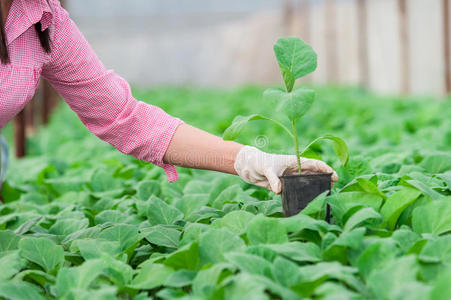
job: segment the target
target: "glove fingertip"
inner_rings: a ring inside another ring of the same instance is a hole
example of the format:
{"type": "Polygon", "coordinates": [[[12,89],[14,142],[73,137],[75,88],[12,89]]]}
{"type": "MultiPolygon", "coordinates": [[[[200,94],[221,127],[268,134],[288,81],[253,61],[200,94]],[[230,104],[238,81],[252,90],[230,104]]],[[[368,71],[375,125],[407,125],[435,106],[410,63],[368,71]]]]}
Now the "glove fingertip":
{"type": "Polygon", "coordinates": [[[336,172],[334,171],[332,175],[332,180],[333,182],[337,182],[339,179],[339,178],[336,172]]]}

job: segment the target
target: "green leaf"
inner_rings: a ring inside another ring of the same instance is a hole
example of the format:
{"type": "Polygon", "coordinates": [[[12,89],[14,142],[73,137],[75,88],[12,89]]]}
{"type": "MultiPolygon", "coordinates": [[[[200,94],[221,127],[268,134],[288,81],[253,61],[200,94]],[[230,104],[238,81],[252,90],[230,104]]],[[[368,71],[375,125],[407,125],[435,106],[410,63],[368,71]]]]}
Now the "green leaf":
{"type": "Polygon", "coordinates": [[[161,246],[172,248],[178,248],[180,236],[181,234],[178,230],[168,227],[161,225],[157,225],[155,226],[143,229],[142,232],[143,236],[151,243],[156,245],[161,246]]]}
{"type": "Polygon", "coordinates": [[[27,262],[26,260],[20,257],[18,251],[16,250],[8,253],[0,258],[0,264],[1,268],[0,277],[0,281],[5,281],[9,279],[23,268],[26,266],[27,262]]]}
{"type": "Polygon", "coordinates": [[[43,300],[44,298],[40,293],[40,289],[32,284],[25,282],[14,282],[10,281],[8,282],[0,282],[0,297],[10,300],[43,300]]]}
{"type": "Polygon", "coordinates": [[[52,241],[46,238],[36,238],[24,237],[19,243],[20,256],[39,265],[47,272],[52,271],[56,266],[61,265],[64,261],[64,252],[62,247],[57,245],[52,241]]]}
{"type": "Polygon", "coordinates": [[[240,210],[238,211],[233,211],[229,213],[222,218],[217,220],[219,226],[222,227],[229,229],[232,232],[236,234],[241,234],[245,232],[247,228],[250,221],[255,217],[254,215],[250,213],[245,211],[240,210]]]}
{"type": "Polygon", "coordinates": [[[451,235],[447,235],[445,236],[441,236],[436,239],[432,241],[428,241],[422,250],[419,256],[420,260],[426,263],[439,263],[441,262],[448,265],[451,265],[451,235]]]}
{"type": "Polygon", "coordinates": [[[407,283],[416,282],[417,275],[419,270],[419,267],[416,261],[416,257],[412,255],[402,257],[392,261],[391,263],[387,263],[385,267],[379,270],[376,270],[371,273],[367,281],[369,289],[374,297],[377,299],[393,299],[393,295],[399,287],[407,283]]]}
{"type": "Polygon", "coordinates": [[[300,276],[298,284],[293,289],[297,291],[301,295],[305,297],[310,297],[318,286],[328,279],[333,279],[338,280],[355,289],[360,290],[362,285],[360,281],[353,275],[358,271],[354,268],[344,266],[337,262],[321,262],[316,264],[303,266],[299,268],[298,272],[300,276]]]}
{"type": "Polygon", "coordinates": [[[233,252],[225,254],[227,260],[238,268],[245,272],[253,274],[265,276],[272,279],[272,273],[271,271],[272,267],[270,263],[266,260],[258,256],[245,253],[233,252]]]}
{"type": "Polygon", "coordinates": [[[432,200],[436,200],[442,197],[442,195],[433,189],[423,182],[416,180],[407,180],[405,181],[407,186],[416,188],[422,192],[423,194],[432,200]]]}
{"type": "Polygon", "coordinates": [[[193,282],[192,287],[194,294],[199,295],[206,295],[208,290],[212,290],[216,289],[216,288],[219,283],[220,279],[224,277],[223,274],[227,272],[232,273],[230,272],[235,270],[235,267],[234,267],[228,263],[219,263],[213,265],[198,272],[193,282]]]}
{"type": "Polygon", "coordinates": [[[308,204],[300,213],[311,217],[317,219],[323,219],[325,218],[326,210],[326,199],[329,195],[329,191],[325,191],[314,199],[308,203],[308,204]]]}
{"type": "Polygon", "coordinates": [[[347,146],[344,140],[338,137],[336,137],[331,135],[328,135],[317,138],[305,147],[303,151],[302,151],[300,155],[302,156],[311,146],[320,140],[326,139],[327,140],[331,140],[333,143],[334,150],[336,154],[339,158],[342,164],[346,165],[349,159],[349,151],[347,146]]]}
{"type": "Polygon", "coordinates": [[[169,254],[164,262],[164,264],[177,270],[182,269],[192,270],[196,270],[200,267],[198,242],[193,242],[184,246],[176,251],[169,254]]]}
{"type": "Polygon", "coordinates": [[[113,189],[117,188],[120,186],[119,181],[115,180],[112,175],[104,170],[100,169],[97,169],[93,174],[91,179],[91,183],[93,192],[106,192],[113,189]]]}
{"type": "Polygon", "coordinates": [[[157,181],[153,180],[146,180],[148,181],[144,181],[140,182],[137,188],[137,194],[139,199],[143,200],[147,200],[152,196],[156,196],[158,197],[161,193],[161,189],[160,185],[157,181]]]}
{"type": "Polygon", "coordinates": [[[378,211],[383,200],[380,196],[375,195],[364,192],[347,192],[335,194],[327,198],[326,200],[330,205],[332,209],[332,213],[336,221],[340,225],[346,223],[348,217],[349,217],[356,211],[364,207],[372,207],[376,211],[378,211]]]}
{"type": "Polygon", "coordinates": [[[266,286],[261,282],[255,281],[253,277],[246,273],[242,273],[235,277],[230,285],[227,286],[225,290],[225,299],[236,300],[246,299],[253,300],[269,300],[269,297],[265,293],[266,286]]]}
{"type": "Polygon", "coordinates": [[[380,214],[376,212],[373,208],[369,207],[367,207],[359,210],[350,217],[347,221],[344,227],[344,231],[349,231],[353,229],[358,226],[361,222],[371,219],[380,219],[382,218],[380,214]]]}
{"type": "Polygon", "coordinates": [[[152,289],[159,286],[163,285],[171,274],[175,271],[171,268],[162,264],[156,264],[150,261],[149,262],[145,262],[139,266],[139,271],[136,277],[132,281],[129,287],[135,289],[152,289]]]}
{"type": "Polygon", "coordinates": [[[79,231],[88,227],[89,223],[88,219],[84,218],[83,219],[67,218],[61,218],[63,219],[59,219],[50,227],[49,232],[50,233],[58,235],[66,236],[75,232],[79,231]]]}
{"type": "Polygon", "coordinates": [[[315,97],[315,93],[313,90],[307,89],[302,88],[294,90],[291,92],[286,92],[280,89],[272,89],[267,89],[264,93],[264,97],[273,101],[277,101],[278,105],[276,110],[281,112],[288,117],[288,119],[292,121],[301,118],[311,107],[314,101],[315,97]]]}
{"type": "Polygon", "coordinates": [[[118,287],[122,287],[129,283],[133,276],[134,272],[133,268],[129,265],[121,261],[117,260],[113,258],[107,254],[103,253],[101,256],[102,261],[104,265],[103,271],[102,273],[118,287]]]}
{"type": "Polygon", "coordinates": [[[252,114],[254,115],[244,116],[236,116],[232,122],[232,123],[225,131],[223,135],[223,139],[226,140],[235,140],[240,134],[243,129],[247,124],[248,122],[256,120],[267,120],[269,119],[265,117],[257,114],[252,114]]]}
{"type": "Polygon", "coordinates": [[[377,185],[369,180],[359,177],[361,178],[357,178],[356,180],[362,189],[364,191],[368,193],[374,194],[379,196],[386,200],[387,196],[378,189],[377,185]]]}
{"type": "Polygon", "coordinates": [[[253,115],[245,116],[236,116],[232,122],[232,124],[224,131],[223,138],[225,140],[235,140],[239,136],[241,132],[244,128],[250,121],[261,120],[271,121],[272,122],[283,129],[291,136],[292,136],[292,134],[290,130],[286,128],[283,124],[273,119],[261,115],[255,114],[251,114],[253,115]]]}
{"type": "Polygon", "coordinates": [[[274,261],[272,268],[272,272],[273,276],[277,282],[284,286],[289,288],[294,286],[300,281],[300,277],[299,266],[295,263],[289,260],[282,257],[277,257],[274,261]]]}
{"type": "Polygon", "coordinates": [[[125,251],[134,244],[138,242],[141,238],[136,227],[131,225],[121,224],[108,228],[104,230],[99,234],[99,238],[104,239],[110,241],[114,241],[119,242],[121,252],[125,251]]]}
{"type": "Polygon", "coordinates": [[[441,153],[439,154],[435,154],[427,156],[424,159],[420,164],[420,166],[424,168],[428,173],[434,174],[443,173],[451,170],[451,155],[448,153],[441,153]]]}
{"type": "Polygon", "coordinates": [[[388,230],[393,230],[396,226],[399,217],[406,207],[413,203],[421,194],[421,192],[415,189],[407,188],[403,188],[403,189],[390,195],[385,201],[385,203],[381,209],[381,214],[384,219],[387,223],[388,230]]]}
{"type": "Polygon", "coordinates": [[[326,240],[327,235],[323,240],[323,248],[326,248],[323,252],[323,258],[330,261],[333,260],[341,262],[343,265],[349,262],[348,252],[350,249],[357,250],[361,249],[363,244],[363,240],[366,229],[361,227],[360,228],[356,228],[350,231],[345,231],[337,238],[333,242],[329,244],[326,243],[327,239],[326,240]]]}
{"type": "Polygon", "coordinates": [[[316,244],[308,242],[307,243],[295,242],[288,242],[290,243],[266,245],[264,246],[271,249],[281,255],[289,259],[300,262],[317,262],[321,260],[321,250],[316,244]]]}
{"type": "Polygon", "coordinates": [[[279,244],[284,243],[288,241],[288,239],[285,227],[276,219],[266,217],[262,216],[256,216],[249,224],[247,231],[247,237],[251,245],[266,244],[279,244]]]}
{"type": "Polygon", "coordinates": [[[295,83],[296,77],[295,79],[294,75],[291,70],[279,64],[280,71],[286,87],[287,92],[288,91],[292,91],[293,88],[295,83]]]}
{"type": "Polygon", "coordinates": [[[161,224],[170,225],[174,224],[177,220],[183,220],[183,213],[173,206],[168,205],[167,203],[155,196],[151,196],[149,200],[149,204],[147,212],[148,222],[152,225],[156,225],[161,224]]]}
{"type": "Polygon", "coordinates": [[[450,286],[451,278],[451,269],[450,271],[449,269],[444,272],[438,275],[436,279],[435,279],[433,283],[433,287],[431,291],[429,299],[432,300],[449,300],[449,296],[451,295],[451,284],[450,286]]]}
{"type": "Polygon", "coordinates": [[[1,231],[0,232],[0,252],[12,250],[18,249],[18,245],[20,238],[21,237],[17,235],[13,232],[8,230],[3,230],[1,231]]]}
{"type": "Polygon", "coordinates": [[[74,241],[71,246],[71,250],[74,248],[78,248],[82,256],[85,260],[101,258],[103,252],[113,257],[115,257],[121,253],[120,244],[118,241],[110,241],[99,239],[81,239],[74,241]]]}
{"type": "Polygon", "coordinates": [[[200,259],[202,264],[213,263],[217,263],[225,260],[223,255],[228,252],[233,251],[239,250],[244,248],[245,244],[242,239],[237,236],[226,229],[211,229],[201,235],[199,239],[199,253],[200,259]]]}
{"type": "Polygon", "coordinates": [[[30,270],[25,270],[21,272],[14,276],[13,281],[26,281],[36,283],[41,286],[44,287],[49,284],[54,285],[56,280],[55,276],[52,275],[44,272],[45,271],[38,270],[28,269],[30,270]]]}
{"type": "Polygon", "coordinates": [[[418,207],[413,210],[412,217],[412,225],[415,232],[420,233],[428,233],[437,234],[437,235],[451,231],[451,218],[449,217],[451,214],[451,201],[443,199],[444,200],[437,200],[433,201],[427,205],[418,207]]]}
{"type": "Polygon", "coordinates": [[[367,278],[374,270],[382,269],[396,257],[400,253],[394,242],[387,239],[382,239],[377,241],[376,241],[367,247],[365,249],[360,255],[357,260],[357,266],[359,271],[363,278],[367,278]]]}
{"type": "Polygon", "coordinates": [[[284,37],[279,39],[274,46],[275,55],[279,65],[291,73],[295,79],[302,77],[311,73],[316,69],[317,65],[317,56],[312,47],[300,39],[296,37],[284,37]]]}
{"type": "Polygon", "coordinates": [[[128,218],[127,219],[127,215],[116,210],[104,210],[95,216],[95,224],[101,224],[109,222],[110,223],[115,224],[122,223],[126,223],[128,218]]]}
{"type": "Polygon", "coordinates": [[[60,269],[57,276],[56,283],[57,295],[60,297],[70,294],[72,289],[87,289],[91,284],[99,275],[103,273],[104,263],[99,259],[95,259],[93,260],[89,260],[83,263],[81,266],[68,268],[65,267],[60,269]]]}
{"type": "Polygon", "coordinates": [[[180,288],[182,287],[191,285],[193,280],[197,274],[195,271],[185,270],[180,270],[171,274],[167,279],[164,285],[166,286],[180,288]]]}
{"type": "Polygon", "coordinates": [[[392,239],[396,242],[403,252],[406,253],[419,241],[421,240],[421,236],[414,232],[409,228],[407,229],[405,226],[400,229],[396,230],[392,235],[392,239]]]}

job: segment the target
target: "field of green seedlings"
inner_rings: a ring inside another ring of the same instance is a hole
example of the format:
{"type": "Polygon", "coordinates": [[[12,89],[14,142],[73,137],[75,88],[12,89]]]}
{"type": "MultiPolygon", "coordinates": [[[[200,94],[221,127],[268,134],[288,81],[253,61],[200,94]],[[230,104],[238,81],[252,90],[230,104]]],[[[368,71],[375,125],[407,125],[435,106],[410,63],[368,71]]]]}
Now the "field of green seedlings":
{"type": "MultiPolygon", "coordinates": [[[[259,299],[451,299],[451,102],[434,99],[401,99],[377,97],[359,89],[317,88],[317,100],[311,111],[297,124],[301,146],[318,136],[332,133],[346,140],[350,151],[350,162],[342,168],[329,143],[316,143],[308,156],[321,158],[336,168],[341,180],[333,186],[332,196],[320,195],[301,214],[283,219],[280,196],[242,182],[238,177],[211,172],[180,169],[180,180],[170,184],[160,169],[120,153],[88,132],[65,104],[53,117],[51,124],[29,140],[30,157],[12,162],[2,192],[5,203],[0,205],[0,299],[259,299]],[[326,203],[332,208],[331,224],[324,221],[326,203]]],[[[168,112],[194,125],[220,136],[235,116],[258,113],[274,117],[273,104],[263,101],[261,88],[247,87],[233,90],[163,88],[147,91],[135,90],[136,98],[161,106],[168,112]]],[[[292,141],[280,129],[256,120],[243,130],[238,141],[277,153],[292,151],[292,141]]]]}

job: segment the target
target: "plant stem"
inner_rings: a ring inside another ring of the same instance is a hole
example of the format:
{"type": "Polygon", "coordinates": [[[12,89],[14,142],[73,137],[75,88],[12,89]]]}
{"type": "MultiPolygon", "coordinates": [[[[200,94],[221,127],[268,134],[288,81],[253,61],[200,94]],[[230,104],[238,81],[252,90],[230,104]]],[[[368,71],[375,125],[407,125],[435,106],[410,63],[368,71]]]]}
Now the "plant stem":
{"type": "Polygon", "coordinates": [[[296,152],[297,164],[299,172],[300,175],[301,173],[301,163],[299,149],[298,139],[296,126],[295,121],[296,120],[292,120],[292,128],[294,136],[293,136],[295,147],[296,152]]]}

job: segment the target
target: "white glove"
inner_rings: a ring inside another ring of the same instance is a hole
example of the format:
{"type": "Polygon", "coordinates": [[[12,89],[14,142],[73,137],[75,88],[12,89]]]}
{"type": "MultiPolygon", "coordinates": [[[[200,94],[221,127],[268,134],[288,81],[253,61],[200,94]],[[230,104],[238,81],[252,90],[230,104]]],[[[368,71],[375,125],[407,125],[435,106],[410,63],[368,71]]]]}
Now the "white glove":
{"type": "MultiPolygon", "coordinates": [[[[238,175],[244,180],[249,183],[264,187],[278,194],[281,193],[281,182],[279,178],[285,173],[293,173],[297,171],[297,161],[295,155],[282,155],[265,153],[254,147],[248,146],[244,146],[239,152],[235,159],[234,167],[238,175]]],[[[334,182],[338,181],[338,177],[335,171],[324,162],[315,159],[301,158],[301,166],[303,174],[322,173],[333,173],[332,180],[334,182]]]]}

